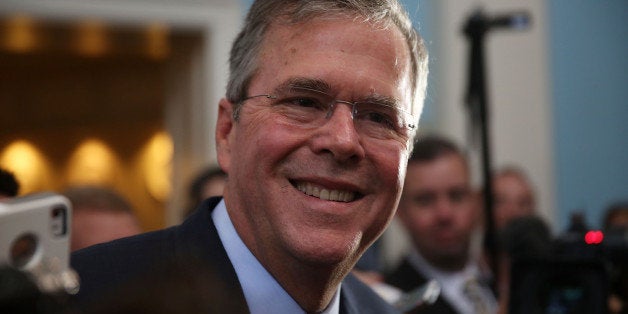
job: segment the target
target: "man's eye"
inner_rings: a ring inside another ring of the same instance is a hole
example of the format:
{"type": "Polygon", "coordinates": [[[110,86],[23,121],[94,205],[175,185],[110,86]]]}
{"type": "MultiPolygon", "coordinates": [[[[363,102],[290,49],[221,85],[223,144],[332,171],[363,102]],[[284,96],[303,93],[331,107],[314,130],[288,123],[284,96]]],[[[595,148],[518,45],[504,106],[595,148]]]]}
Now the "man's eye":
{"type": "Polygon", "coordinates": [[[291,97],[285,101],[286,104],[291,106],[295,108],[304,108],[321,110],[325,110],[326,106],[323,102],[315,98],[309,97],[291,97]]]}
{"type": "Polygon", "coordinates": [[[449,197],[452,202],[461,202],[465,200],[466,200],[470,193],[468,191],[464,190],[457,190],[450,192],[450,193],[449,197]]]}
{"type": "Polygon", "coordinates": [[[426,207],[432,205],[435,201],[436,199],[434,195],[428,194],[423,194],[419,195],[416,195],[413,199],[413,203],[418,206],[422,207],[426,207]]]}
{"type": "Polygon", "coordinates": [[[392,110],[386,110],[386,108],[381,105],[368,105],[361,107],[358,106],[358,116],[363,122],[367,122],[377,126],[381,128],[392,129],[396,129],[398,125],[397,120],[397,115],[392,110]]]}
{"type": "Polygon", "coordinates": [[[391,129],[395,128],[395,123],[393,119],[389,116],[386,114],[379,112],[369,112],[367,115],[367,119],[372,122],[383,125],[384,126],[391,129]]]}

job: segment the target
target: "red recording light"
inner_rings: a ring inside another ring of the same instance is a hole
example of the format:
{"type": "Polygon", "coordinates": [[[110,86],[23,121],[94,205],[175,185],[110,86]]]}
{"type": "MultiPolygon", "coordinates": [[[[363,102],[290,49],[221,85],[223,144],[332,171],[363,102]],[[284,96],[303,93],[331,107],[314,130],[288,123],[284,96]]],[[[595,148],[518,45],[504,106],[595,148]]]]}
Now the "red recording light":
{"type": "Polygon", "coordinates": [[[586,233],[584,237],[585,243],[590,245],[599,244],[603,241],[604,235],[602,231],[596,230],[591,230],[587,232],[586,233]]]}

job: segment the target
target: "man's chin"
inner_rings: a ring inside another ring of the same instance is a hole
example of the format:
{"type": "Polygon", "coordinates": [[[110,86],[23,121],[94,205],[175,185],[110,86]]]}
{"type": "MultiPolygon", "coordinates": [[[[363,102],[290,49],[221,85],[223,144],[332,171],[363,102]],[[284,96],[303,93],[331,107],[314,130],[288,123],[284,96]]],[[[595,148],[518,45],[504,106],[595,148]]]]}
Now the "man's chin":
{"type": "Polygon", "coordinates": [[[295,252],[296,259],[311,267],[324,268],[336,268],[343,265],[347,265],[357,258],[355,256],[357,255],[355,246],[349,245],[336,245],[339,243],[335,243],[327,246],[320,246],[320,245],[308,248],[302,248],[297,252],[295,252]]]}

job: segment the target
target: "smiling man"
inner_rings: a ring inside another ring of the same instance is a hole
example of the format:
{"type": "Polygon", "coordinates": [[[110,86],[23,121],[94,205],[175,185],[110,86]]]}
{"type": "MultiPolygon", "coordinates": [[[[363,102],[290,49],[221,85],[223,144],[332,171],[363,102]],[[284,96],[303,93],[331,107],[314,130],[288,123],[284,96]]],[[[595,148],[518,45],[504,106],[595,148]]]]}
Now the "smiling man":
{"type": "Polygon", "coordinates": [[[400,198],[407,160],[411,150],[425,93],[427,58],[422,42],[399,3],[395,0],[297,1],[264,0],[253,3],[243,29],[232,46],[230,61],[231,72],[226,97],[220,101],[216,131],[217,155],[220,166],[228,175],[223,198],[214,198],[205,203],[180,226],[138,237],[86,249],[73,255],[72,263],[82,277],[84,289],[78,297],[84,301],[153,268],[157,262],[191,254],[201,258],[220,275],[221,283],[234,291],[234,295],[250,313],[386,313],[395,311],[357,280],[347,275],[366,248],[381,234],[392,218],[400,198]]]}

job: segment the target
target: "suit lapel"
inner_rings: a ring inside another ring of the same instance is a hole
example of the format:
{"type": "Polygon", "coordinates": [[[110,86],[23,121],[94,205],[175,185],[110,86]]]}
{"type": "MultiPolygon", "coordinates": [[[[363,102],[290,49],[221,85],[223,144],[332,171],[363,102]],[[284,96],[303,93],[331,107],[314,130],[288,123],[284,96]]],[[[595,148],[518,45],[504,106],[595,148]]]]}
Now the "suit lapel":
{"type": "Polygon", "coordinates": [[[248,313],[248,307],[240,284],[234,268],[221,241],[214,223],[211,217],[211,213],[221,199],[220,197],[214,197],[204,201],[191,216],[183,222],[176,234],[175,245],[175,249],[177,256],[177,260],[184,261],[188,259],[191,253],[197,259],[201,260],[208,268],[212,270],[213,276],[207,280],[214,280],[218,279],[225,288],[230,290],[237,303],[242,306],[242,310],[237,313],[248,313]]]}

